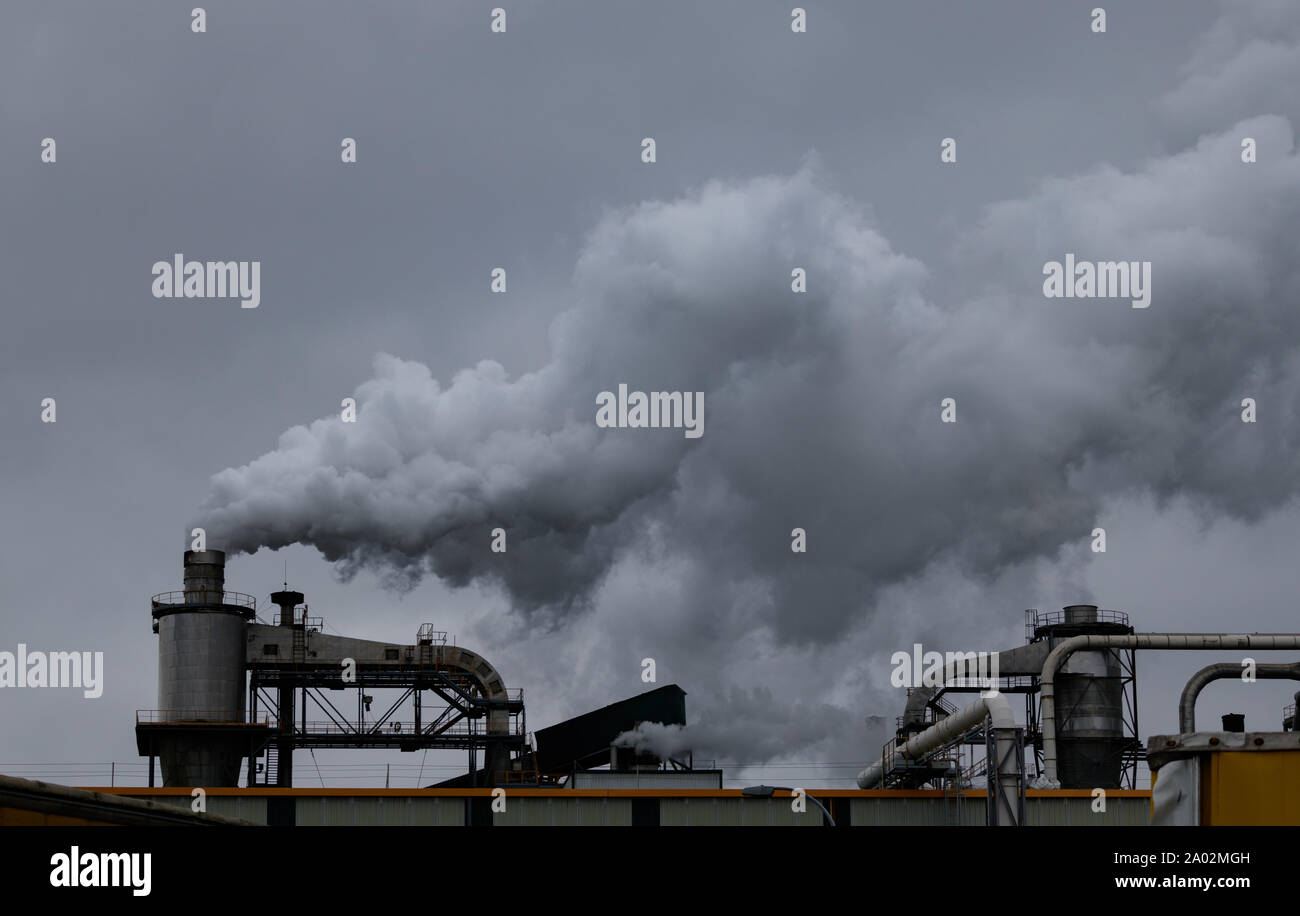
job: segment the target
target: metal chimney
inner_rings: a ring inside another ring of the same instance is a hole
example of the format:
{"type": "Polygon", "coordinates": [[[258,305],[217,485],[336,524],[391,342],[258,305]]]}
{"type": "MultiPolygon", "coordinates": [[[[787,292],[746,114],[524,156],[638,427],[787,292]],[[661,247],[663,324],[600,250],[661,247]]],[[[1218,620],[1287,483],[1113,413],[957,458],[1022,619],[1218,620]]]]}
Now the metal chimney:
{"type": "Polygon", "coordinates": [[[252,597],[224,592],[225,553],[219,550],[185,551],[183,592],[168,592],[153,597],[152,614],[158,634],[158,721],[189,729],[166,738],[159,746],[165,786],[236,786],[244,748],[222,737],[220,728],[214,732],[202,726],[245,722],[245,654],[247,621],[256,613],[252,597]]]}
{"type": "Polygon", "coordinates": [[[305,602],[305,596],[302,592],[286,590],[274,592],[270,595],[271,601],[279,607],[280,611],[277,623],[280,626],[288,627],[294,625],[294,609],[305,602]]]}

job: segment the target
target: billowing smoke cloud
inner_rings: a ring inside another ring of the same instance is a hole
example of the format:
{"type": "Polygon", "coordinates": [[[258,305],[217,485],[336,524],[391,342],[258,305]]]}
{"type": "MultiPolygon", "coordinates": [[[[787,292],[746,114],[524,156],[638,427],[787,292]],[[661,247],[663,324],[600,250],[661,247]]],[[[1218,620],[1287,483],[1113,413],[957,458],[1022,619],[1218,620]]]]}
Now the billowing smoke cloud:
{"type": "Polygon", "coordinates": [[[856,730],[853,717],[840,707],[825,703],[781,702],[770,689],[758,687],[751,689],[728,688],[708,706],[699,717],[685,726],[645,722],[617,737],[613,743],[664,758],[680,758],[686,751],[701,756],[731,763],[762,763],[789,752],[791,747],[809,748],[856,730]]]}
{"type": "Polygon", "coordinates": [[[692,751],[700,740],[687,731],[686,727],[679,725],[645,722],[632,729],[617,736],[613,743],[620,747],[629,747],[640,753],[650,753],[662,759],[678,758],[685,752],[692,751]]]}
{"type": "MultiPolygon", "coordinates": [[[[681,605],[662,612],[679,624],[674,649],[703,669],[745,633],[763,632],[785,648],[827,646],[869,616],[883,588],[913,581],[940,565],[980,582],[1071,546],[1083,553],[1103,499],[1133,493],[1188,497],[1207,511],[1251,520],[1293,498],[1300,476],[1300,162],[1294,147],[1295,100],[1247,78],[1290,66],[1300,51],[1293,4],[1275,38],[1257,41],[1282,8],[1260,2],[1255,17],[1229,14],[1160,109],[1181,143],[1176,153],[1125,172],[1111,167],[1044,183],[1025,198],[991,206],[940,269],[958,296],[929,293],[929,267],[892,249],[862,209],[810,161],[791,175],[707,184],[673,201],[649,203],[607,215],[588,237],[573,275],[574,306],[551,327],[551,361],[536,372],[516,376],[487,360],[441,383],[419,362],[380,355],[373,378],[357,388],[357,423],[328,418],[286,431],[275,451],[216,475],[202,517],[213,545],[241,551],[313,544],[346,575],[367,567],[407,585],[430,573],[454,585],[498,581],[521,617],[532,624],[568,622],[623,565],[673,575],[681,605]],[[672,429],[597,429],[596,395],[621,383],[633,390],[704,391],[705,435],[695,441],[672,429]],[[1042,266],[1069,253],[1081,260],[1152,262],[1151,307],[1134,310],[1127,299],[1045,299],[1042,266]],[[507,529],[508,553],[491,552],[489,530],[507,529]],[[1259,423],[1241,422],[1242,398],[1256,399],[1259,423]],[[940,423],[940,400],[957,401],[957,423],[940,423]],[[807,553],[791,553],[793,528],[807,530],[807,553]],[[794,267],[807,270],[807,293],[790,291],[794,267]],[[1259,161],[1242,163],[1242,138],[1255,139],[1259,161]]],[[[771,711],[728,737],[761,757],[766,733],[791,748],[792,723],[771,711]]]]}
{"type": "Polygon", "coordinates": [[[1184,70],[1184,81],[1157,102],[1156,109],[1161,114],[1171,141],[1181,147],[1189,144],[1202,134],[1218,132],[1228,125],[1259,114],[1285,115],[1294,126],[1300,113],[1300,95],[1293,90],[1300,81],[1300,15],[1294,0],[1220,0],[1223,14],[1202,40],[1184,70]]]}
{"type": "Polygon", "coordinates": [[[276,452],[215,476],[205,519],[211,539],[237,552],[309,542],[348,572],[371,565],[412,581],[429,570],[455,585],[486,577],[501,580],[521,610],[567,609],[583,599],[623,551],[644,549],[659,535],[667,551],[705,547],[718,567],[772,568],[774,584],[784,573],[870,586],[920,568],[926,560],[914,552],[924,533],[914,530],[849,539],[836,534],[857,526],[849,518],[893,515],[906,494],[887,487],[860,487],[874,468],[897,460],[887,430],[934,425],[930,405],[894,403],[882,380],[899,347],[932,310],[915,292],[924,274],[919,264],[895,253],[849,201],[827,189],[812,165],[787,178],[765,178],[738,185],[714,183],[685,199],[611,215],[594,230],[579,260],[573,283],[578,304],[552,327],[553,360],[538,372],[512,379],[500,365],[485,361],[441,386],[421,364],[381,355],[374,379],[357,389],[357,423],[330,418],[285,433],[276,452]],[[597,394],[624,383],[632,389],[705,392],[705,434],[696,441],[675,430],[601,430],[594,425],[597,394]],[[801,574],[788,558],[791,527],[812,531],[814,568],[801,574]],[[806,266],[815,288],[803,297],[790,292],[790,264],[806,266]],[[507,529],[507,554],[489,551],[489,528],[507,529]],[[863,435],[863,426],[879,408],[880,437],[863,435]],[[833,493],[850,481],[854,494],[847,500],[833,493]]]}
{"type": "Polygon", "coordinates": [[[871,603],[879,587],[915,576],[938,556],[956,556],[971,574],[988,574],[1087,537],[1103,495],[1135,486],[1195,494],[1223,511],[1252,514],[1289,497],[1297,480],[1297,226],[1300,182],[1289,122],[1264,116],[1130,175],[1110,170],[1048,183],[1029,199],[994,206],[958,255],[973,297],[951,305],[926,301],[922,265],[893,251],[849,200],[829,189],[813,164],[789,177],[710,185],[676,202],[649,204],[607,218],[588,240],[573,280],[579,303],[552,328],[554,359],[540,371],[513,378],[497,363],[483,362],[441,386],[422,364],[381,355],[374,379],[357,388],[357,422],[328,418],[286,432],[275,452],[215,476],[206,515],[210,537],[238,552],[307,542],[348,571],[371,565],[413,580],[429,571],[454,584],[498,578],[521,610],[567,609],[583,599],[624,551],[655,549],[692,556],[709,576],[755,585],[756,611],[781,609],[769,621],[800,636],[830,638],[871,603]],[[1082,259],[1152,261],[1152,306],[1139,311],[1126,300],[1044,299],[1041,265],[1068,252],[1082,259]],[[625,381],[631,389],[705,392],[705,434],[695,441],[676,430],[604,430],[594,424],[597,393],[625,381]],[[1252,167],[1240,163],[1238,137],[1249,134],[1268,152],[1252,167]],[[1255,396],[1268,422],[1242,424],[1239,401],[1255,396]],[[789,270],[807,268],[808,293],[791,293],[789,270]],[[506,555],[488,549],[493,526],[508,530],[506,555]],[[956,399],[958,423],[940,424],[940,400],[956,399]],[[808,531],[808,553],[790,552],[794,527],[808,531]]]}

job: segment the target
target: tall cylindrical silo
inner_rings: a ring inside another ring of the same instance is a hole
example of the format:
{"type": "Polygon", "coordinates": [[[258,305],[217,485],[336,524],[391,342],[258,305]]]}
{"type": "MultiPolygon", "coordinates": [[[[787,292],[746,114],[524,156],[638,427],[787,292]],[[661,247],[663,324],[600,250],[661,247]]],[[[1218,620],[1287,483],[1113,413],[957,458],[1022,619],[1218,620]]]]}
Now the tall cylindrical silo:
{"type": "Polygon", "coordinates": [[[224,589],[225,553],[218,550],[186,551],[183,594],[171,593],[153,607],[159,640],[158,714],[163,722],[195,724],[192,730],[171,738],[159,752],[165,785],[214,786],[237,785],[243,751],[242,746],[225,738],[218,729],[203,729],[202,724],[243,722],[245,716],[246,626],[253,609],[228,599],[224,589]]]}

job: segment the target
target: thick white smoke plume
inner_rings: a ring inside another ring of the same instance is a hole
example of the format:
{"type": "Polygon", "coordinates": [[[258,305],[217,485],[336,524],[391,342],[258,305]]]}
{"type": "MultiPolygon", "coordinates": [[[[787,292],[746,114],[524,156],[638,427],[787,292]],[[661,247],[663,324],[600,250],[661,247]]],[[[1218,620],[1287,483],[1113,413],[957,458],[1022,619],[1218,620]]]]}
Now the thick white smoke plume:
{"type": "Polygon", "coordinates": [[[685,752],[692,751],[699,741],[684,726],[649,722],[639,724],[636,728],[621,734],[613,742],[616,746],[633,748],[637,753],[649,753],[662,759],[677,758],[685,752]]]}
{"type": "Polygon", "coordinates": [[[419,363],[380,355],[375,378],[357,388],[358,422],[325,419],[286,432],[275,452],[215,476],[205,516],[210,538],[238,552],[308,542],[347,569],[373,565],[414,579],[429,571],[455,584],[500,578],[520,610],[566,609],[583,598],[624,551],[655,548],[692,556],[711,574],[756,584],[782,627],[824,639],[869,606],[878,587],[918,574],[936,557],[955,556],[970,573],[988,573],[1087,537],[1101,496],[1133,487],[1194,494],[1222,511],[1252,515],[1290,497],[1297,479],[1297,224],[1300,181],[1289,122],[1266,115],[1129,176],[1110,170],[1048,183],[1031,199],[994,206],[959,256],[972,296],[952,305],[926,300],[922,265],[893,251],[848,199],[828,189],[813,165],[791,176],[709,186],[677,202],[645,205],[605,220],[590,238],[574,276],[580,304],[555,322],[553,360],[541,371],[513,378],[497,363],[483,362],[442,385],[419,363]],[[1126,300],[1043,299],[1041,265],[1070,251],[1082,259],[1152,261],[1151,308],[1134,310],[1126,300]],[[606,430],[595,427],[596,394],[624,382],[632,389],[705,391],[705,435],[693,441],[677,430],[606,430]],[[1239,162],[1238,137],[1252,135],[1267,153],[1253,168],[1239,162]],[[1240,400],[1254,396],[1269,422],[1241,424],[1240,400]],[[808,269],[808,293],[790,292],[792,266],[808,269]],[[489,529],[507,529],[508,553],[491,553],[489,529]],[[957,400],[958,423],[940,424],[940,400],[957,400]],[[789,550],[794,527],[808,530],[808,554],[789,550]]]}
{"type": "MultiPolygon", "coordinates": [[[[811,161],[791,175],[706,185],[673,201],[648,203],[610,215],[591,231],[573,275],[574,306],[551,327],[552,360],[524,376],[488,360],[440,382],[420,362],[381,354],[373,378],[357,388],[358,422],[327,418],[286,431],[274,451],[216,475],[201,517],[212,544],[242,551],[310,543],[347,574],[367,567],[409,584],[429,572],[454,585],[496,580],[524,620],[555,625],[568,621],[625,560],[671,572],[683,603],[678,647],[704,670],[742,634],[763,631],[787,647],[826,646],[870,614],[882,587],[910,581],[941,563],[979,581],[1072,544],[1084,552],[1102,500],[1121,493],[1188,496],[1208,512],[1252,519],[1294,498],[1300,475],[1300,164],[1293,144],[1300,94],[1280,94],[1249,79],[1251,73],[1299,72],[1295,5],[1262,4],[1227,15],[1176,90],[1159,103],[1179,150],[1127,172],[1106,166],[1080,176],[1047,181],[1025,198],[992,206],[938,270],[957,295],[930,293],[927,266],[893,249],[860,208],[811,161]],[[696,441],[673,429],[597,429],[596,396],[621,384],[633,390],[704,391],[705,433],[696,441]],[[1069,253],[1080,260],[1152,262],[1151,307],[1134,310],[1127,299],[1046,299],[1042,266],[1069,253]],[[957,423],[940,423],[940,399],[957,400],[957,423]],[[1256,399],[1260,423],[1241,422],[1242,398],[1256,399]],[[496,525],[509,532],[505,555],[488,549],[496,525]],[[807,270],[807,293],[791,292],[791,269],[807,270]],[[807,553],[791,552],[793,528],[807,529],[807,553]],[[1257,143],[1258,162],[1242,163],[1244,137],[1257,143]]],[[[754,723],[737,722],[737,733],[763,734],[754,723]]]]}

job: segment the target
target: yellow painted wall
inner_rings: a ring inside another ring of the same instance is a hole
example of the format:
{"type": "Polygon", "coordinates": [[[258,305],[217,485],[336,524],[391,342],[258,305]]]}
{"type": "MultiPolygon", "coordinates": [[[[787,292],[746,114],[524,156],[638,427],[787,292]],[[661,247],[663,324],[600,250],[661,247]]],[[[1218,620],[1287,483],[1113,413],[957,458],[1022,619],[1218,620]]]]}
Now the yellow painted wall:
{"type": "Polygon", "coordinates": [[[1281,825],[1300,826],[1300,751],[1283,751],[1219,752],[1209,754],[1202,767],[1202,799],[1201,824],[1211,826],[1238,825],[1281,825]]]}

